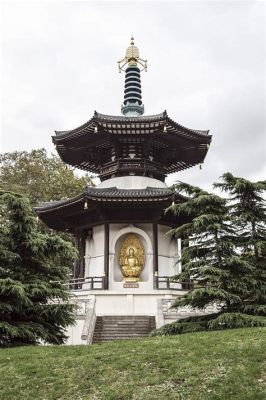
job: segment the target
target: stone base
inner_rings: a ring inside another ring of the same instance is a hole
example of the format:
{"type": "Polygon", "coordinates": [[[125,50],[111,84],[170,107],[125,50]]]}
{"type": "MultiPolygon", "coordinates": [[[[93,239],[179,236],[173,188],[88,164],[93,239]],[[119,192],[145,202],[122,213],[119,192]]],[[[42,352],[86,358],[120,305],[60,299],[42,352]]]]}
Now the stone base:
{"type": "Polygon", "coordinates": [[[124,283],[134,283],[139,282],[140,278],[139,280],[139,277],[125,277],[123,280],[124,283]]]}
{"type": "Polygon", "coordinates": [[[187,307],[183,307],[177,310],[170,308],[172,303],[180,296],[184,295],[185,291],[157,290],[145,292],[140,288],[131,288],[118,292],[102,291],[98,290],[92,291],[73,291],[73,302],[78,305],[78,309],[76,319],[76,325],[67,328],[67,333],[68,339],[66,344],[72,345],[87,344],[87,340],[84,340],[82,335],[86,321],[86,316],[93,304],[94,306],[93,312],[98,316],[129,316],[133,317],[144,316],[155,317],[156,325],[156,329],[166,324],[185,317],[197,315],[204,315],[218,311],[215,306],[209,307],[202,311],[196,311],[187,307]]]}

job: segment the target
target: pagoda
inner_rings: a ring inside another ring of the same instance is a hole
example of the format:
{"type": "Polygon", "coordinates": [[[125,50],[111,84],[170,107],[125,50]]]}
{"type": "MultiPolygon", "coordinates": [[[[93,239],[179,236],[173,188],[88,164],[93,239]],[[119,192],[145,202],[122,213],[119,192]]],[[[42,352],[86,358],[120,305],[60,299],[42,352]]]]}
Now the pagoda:
{"type": "Polygon", "coordinates": [[[180,255],[182,239],[177,239],[168,234],[169,230],[185,222],[184,216],[165,213],[165,209],[174,202],[183,202],[183,197],[167,186],[165,180],[167,175],[203,163],[211,141],[211,136],[208,131],[189,129],[172,120],[164,110],[161,114],[145,116],[142,102],[141,81],[140,72],[147,69],[147,62],[139,57],[139,51],[132,38],[124,59],[118,62],[119,71],[125,71],[124,101],[121,108],[122,116],[116,116],[101,114],[96,111],[90,120],[77,128],[65,131],[56,131],[52,139],[59,155],[64,162],[76,168],[97,174],[101,183],[95,187],[85,187],[81,194],[73,198],[41,204],[35,209],[39,217],[49,228],[60,231],[67,231],[73,234],[79,256],[74,265],[73,276],[69,284],[75,300],[79,305],[76,327],[69,329],[69,344],[90,343],[98,334],[98,340],[101,335],[99,326],[103,326],[103,321],[115,321],[116,327],[124,321],[135,329],[141,318],[148,319],[150,327],[159,327],[170,320],[169,304],[187,288],[186,284],[172,283],[171,278],[181,270],[180,255]]]}

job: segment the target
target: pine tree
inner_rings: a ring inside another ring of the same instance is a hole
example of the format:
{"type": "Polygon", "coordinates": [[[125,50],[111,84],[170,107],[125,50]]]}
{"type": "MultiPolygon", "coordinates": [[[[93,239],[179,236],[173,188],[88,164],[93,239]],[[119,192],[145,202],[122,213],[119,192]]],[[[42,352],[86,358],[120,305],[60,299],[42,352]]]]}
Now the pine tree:
{"type": "Polygon", "coordinates": [[[32,213],[29,201],[23,196],[7,192],[0,192],[0,204],[1,208],[0,219],[1,224],[0,235],[0,346],[9,346],[21,344],[36,344],[41,341],[46,343],[57,344],[62,344],[66,340],[65,328],[74,323],[74,305],[69,302],[69,293],[65,286],[75,255],[75,251],[72,245],[56,235],[43,234],[38,231],[36,218],[32,213]]]}
{"type": "Polygon", "coordinates": [[[254,269],[253,279],[254,285],[249,293],[247,293],[242,303],[242,312],[257,315],[266,316],[266,223],[265,202],[263,196],[266,189],[266,181],[252,182],[243,178],[235,177],[230,173],[225,173],[222,177],[223,183],[216,183],[214,186],[223,190],[229,195],[229,204],[231,218],[236,231],[235,240],[235,244],[242,259],[252,265],[254,269]]]}
{"type": "Polygon", "coordinates": [[[172,205],[168,210],[189,217],[190,221],[183,225],[172,230],[172,234],[183,238],[185,245],[182,251],[182,272],[174,278],[180,282],[190,280],[195,282],[194,288],[173,303],[174,308],[187,306],[200,311],[211,305],[216,306],[217,310],[211,314],[186,318],[165,326],[159,330],[158,334],[165,334],[182,333],[190,331],[233,328],[238,327],[263,325],[263,321],[253,316],[245,314],[242,309],[243,297],[253,289],[255,283],[254,276],[254,266],[248,260],[241,257],[236,250],[235,241],[235,231],[228,208],[226,199],[219,196],[202,190],[189,184],[181,183],[175,186],[176,190],[188,196],[184,203],[172,205]]]}

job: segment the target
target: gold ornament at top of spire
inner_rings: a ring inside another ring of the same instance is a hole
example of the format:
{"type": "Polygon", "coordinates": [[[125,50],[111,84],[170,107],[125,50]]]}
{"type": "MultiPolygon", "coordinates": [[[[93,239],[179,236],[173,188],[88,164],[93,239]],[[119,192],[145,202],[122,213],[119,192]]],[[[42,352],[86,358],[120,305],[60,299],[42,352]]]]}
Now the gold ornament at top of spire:
{"type": "Polygon", "coordinates": [[[134,42],[134,38],[132,35],[130,45],[127,49],[125,58],[120,61],[118,61],[119,71],[120,73],[122,69],[124,71],[123,67],[127,64],[130,66],[140,64],[143,68],[143,70],[147,71],[147,60],[144,60],[139,57],[139,50],[137,46],[135,46],[134,42]]]}

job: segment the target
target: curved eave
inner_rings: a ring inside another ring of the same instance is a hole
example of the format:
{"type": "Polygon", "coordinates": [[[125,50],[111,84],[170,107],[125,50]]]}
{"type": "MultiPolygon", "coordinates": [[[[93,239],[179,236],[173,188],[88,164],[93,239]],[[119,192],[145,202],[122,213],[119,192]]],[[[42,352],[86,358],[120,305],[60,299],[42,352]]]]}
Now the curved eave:
{"type": "Polygon", "coordinates": [[[91,119],[80,126],[71,130],[60,131],[56,131],[55,129],[55,136],[52,136],[54,144],[55,143],[58,141],[62,141],[60,140],[67,138],[71,135],[71,136],[77,134],[75,133],[82,134],[88,127],[92,127],[94,125],[95,121],[95,117],[93,116],[91,119]]]}
{"type": "Polygon", "coordinates": [[[167,115],[166,111],[160,114],[148,116],[135,117],[113,116],[101,114],[95,111],[94,115],[91,119],[80,126],[71,130],[59,131],[55,131],[55,136],[52,136],[52,139],[55,145],[56,144],[66,140],[72,139],[76,137],[83,136],[84,134],[91,133],[95,132],[95,128],[102,127],[102,124],[111,124],[115,124],[126,123],[127,125],[130,123],[139,123],[141,122],[146,123],[153,122],[151,123],[158,122],[163,122],[167,115]]]}
{"type": "Polygon", "coordinates": [[[95,112],[94,116],[87,122],[74,130],[58,132],[53,137],[53,141],[62,160],[66,163],[80,169],[94,173],[99,174],[101,166],[111,161],[111,149],[118,143],[123,143],[136,136],[142,137],[142,141],[150,140],[164,142],[170,153],[173,148],[177,150],[182,148],[182,155],[178,155],[173,157],[173,162],[164,165],[167,174],[177,172],[194,166],[203,162],[207,153],[212,137],[208,131],[192,130],[181,125],[169,118],[165,110],[163,113],[149,116],[134,117],[114,116],[106,115],[95,112]]]}
{"type": "Polygon", "coordinates": [[[183,126],[177,123],[168,116],[166,110],[162,113],[154,115],[134,117],[114,116],[101,114],[95,111],[94,116],[88,121],[82,125],[72,130],[62,131],[55,131],[56,135],[52,137],[55,144],[69,140],[86,134],[95,132],[98,127],[104,128],[99,130],[99,134],[104,133],[115,133],[120,130],[127,129],[132,124],[138,124],[143,125],[138,128],[132,127],[138,129],[142,132],[146,130],[149,124],[153,125],[155,122],[159,123],[158,127],[165,126],[172,131],[193,138],[198,138],[205,139],[209,142],[211,138],[209,134],[209,130],[194,130],[183,126]],[[117,124],[124,124],[125,126],[121,128],[116,127],[117,124]]]}
{"type": "Polygon", "coordinates": [[[190,136],[194,138],[207,139],[205,140],[210,141],[211,137],[211,135],[209,135],[209,130],[196,130],[189,128],[186,127],[178,123],[173,120],[168,116],[166,118],[166,122],[170,129],[177,131],[179,133],[185,134],[190,136]]]}
{"type": "Polygon", "coordinates": [[[84,205],[85,202],[98,203],[119,203],[123,202],[124,203],[161,202],[173,200],[180,202],[185,200],[185,197],[175,192],[171,189],[160,189],[147,187],[146,189],[118,189],[115,187],[106,189],[86,188],[81,195],[71,198],[58,201],[54,201],[43,203],[34,208],[35,212],[39,215],[48,212],[53,212],[57,210],[62,210],[69,207],[80,204],[84,205]]]}
{"type": "Polygon", "coordinates": [[[170,188],[164,190],[156,188],[152,188],[133,190],[129,189],[125,190],[114,188],[103,189],[91,188],[86,188],[82,194],[73,198],[64,200],[40,204],[35,210],[36,213],[39,217],[49,228],[62,231],[69,230],[72,232],[76,229],[80,229],[81,225],[89,226],[102,224],[104,221],[108,223],[116,220],[123,221],[125,217],[130,220],[138,219],[143,222],[147,218],[146,222],[152,221],[155,216],[160,216],[161,222],[167,225],[172,226],[173,221],[177,221],[179,217],[168,213],[165,215],[164,210],[171,204],[173,200],[177,203],[183,202],[186,198],[175,192],[170,188]]]}
{"type": "Polygon", "coordinates": [[[53,201],[40,203],[38,206],[34,207],[34,211],[39,215],[40,215],[47,212],[59,210],[72,206],[76,204],[83,204],[84,202],[84,193],[80,195],[72,198],[60,200],[58,201],[53,201]]]}

